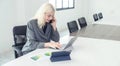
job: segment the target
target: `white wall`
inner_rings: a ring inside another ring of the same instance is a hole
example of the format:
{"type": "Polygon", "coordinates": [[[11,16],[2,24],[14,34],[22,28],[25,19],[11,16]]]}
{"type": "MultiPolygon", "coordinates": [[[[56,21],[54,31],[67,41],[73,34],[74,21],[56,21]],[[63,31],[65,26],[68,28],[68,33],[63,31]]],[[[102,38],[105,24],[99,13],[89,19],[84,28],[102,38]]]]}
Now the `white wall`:
{"type": "Polygon", "coordinates": [[[84,17],[86,18],[87,24],[90,24],[91,23],[90,19],[91,15],[89,18],[89,12],[90,14],[89,10],[90,12],[90,1],[92,0],[82,0],[82,9],[83,13],[82,11],[84,17]]]}
{"type": "Polygon", "coordinates": [[[0,0],[0,53],[4,51],[6,51],[10,49],[11,47],[12,41],[13,43],[12,36],[12,29],[13,25],[17,24],[16,23],[16,21],[17,17],[16,19],[17,14],[16,5],[16,0],[0,0]]]}
{"type": "Polygon", "coordinates": [[[89,1],[89,6],[88,10],[89,8],[88,12],[87,10],[88,14],[87,16],[90,16],[88,17],[90,22],[94,22],[93,21],[92,15],[95,13],[103,12],[101,13],[103,13],[103,17],[104,17],[102,21],[104,23],[102,24],[107,24],[118,25],[119,24],[120,25],[119,21],[120,21],[119,19],[120,15],[120,7],[119,9],[120,3],[119,5],[120,1],[120,0],[98,0],[100,1],[96,0],[89,0],[91,1],[87,0],[89,1]]]}
{"type": "MultiPolygon", "coordinates": [[[[13,41],[13,37],[12,30],[13,26],[17,25],[21,25],[26,24],[29,20],[34,15],[37,10],[41,5],[42,4],[45,2],[48,2],[48,0],[28,0],[30,1],[26,0],[1,0],[0,3],[0,18],[1,16],[0,21],[1,22],[0,27],[1,32],[0,35],[1,38],[0,43],[0,53],[8,52],[13,49],[12,48],[11,46],[12,46],[14,42],[13,41]]],[[[58,30],[61,31],[67,30],[67,22],[68,22],[72,20],[76,20],[83,15],[82,4],[82,0],[75,0],[75,8],[73,9],[68,10],[58,11],[56,13],[57,22],[58,30]]]]}
{"type": "Polygon", "coordinates": [[[27,1],[29,0],[24,0],[25,2],[25,7],[24,5],[25,11],[25,15],[26,21],[29,21],[30,18],[32,18],[38,9],[43,3],[48,2],[47,0],[31,0],[27,1]]]}
{"type": "Polygon", "coordinates": [[[57,23],[58,29],[59,31],[63,31],[67,29],[68,29],[67,26],[67,22],[74,20],[78,21],[76,20],[83,15],[82,11],[83,13],[82,6],[82,0],[75,0],[75,7],[76,8],[67,10],[57,11],[56,13],[57,23]]]}

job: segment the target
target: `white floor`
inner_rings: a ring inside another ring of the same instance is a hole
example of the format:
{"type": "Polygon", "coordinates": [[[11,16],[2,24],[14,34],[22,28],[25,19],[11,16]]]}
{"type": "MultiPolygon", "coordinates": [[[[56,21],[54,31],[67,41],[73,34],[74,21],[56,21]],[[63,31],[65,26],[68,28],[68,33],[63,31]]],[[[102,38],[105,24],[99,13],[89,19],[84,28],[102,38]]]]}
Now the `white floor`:
{"type": "Polygon", "coordinates": [[[115,25],[116,25],[120,26],[120,20],[118,18],[114,19],[103,19],[105,18],[102,19],[92,23],[102,24],[115,25]]]}
{"type": "Polygon", "coordinates": [[[3,64],[8,62],[14,59],[14,53],[11,49],[10,51],[3,54],[0,54],[0,66],[3,64]]]}

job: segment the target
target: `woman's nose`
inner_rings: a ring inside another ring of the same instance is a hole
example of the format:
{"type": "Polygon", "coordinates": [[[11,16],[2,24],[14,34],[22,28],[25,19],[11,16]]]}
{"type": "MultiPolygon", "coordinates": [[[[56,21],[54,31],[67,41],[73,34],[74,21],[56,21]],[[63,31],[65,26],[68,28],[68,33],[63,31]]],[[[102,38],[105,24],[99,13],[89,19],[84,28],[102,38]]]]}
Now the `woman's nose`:
{"type": "Polygon", "coordinates": [[[52,18],[54,17],[50,17],[50,20],[54,19],[52,18]]]}

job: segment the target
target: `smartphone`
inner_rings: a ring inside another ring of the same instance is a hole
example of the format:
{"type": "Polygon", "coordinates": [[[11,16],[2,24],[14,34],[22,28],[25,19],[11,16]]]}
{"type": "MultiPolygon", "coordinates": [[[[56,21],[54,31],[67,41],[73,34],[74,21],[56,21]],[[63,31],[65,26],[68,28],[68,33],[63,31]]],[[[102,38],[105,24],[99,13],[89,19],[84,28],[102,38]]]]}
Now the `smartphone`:
{"type": "Polygon", "coordinates": [[[52,21],[54,20],[50,20],[50,23],[54,22],[52,21]]]}

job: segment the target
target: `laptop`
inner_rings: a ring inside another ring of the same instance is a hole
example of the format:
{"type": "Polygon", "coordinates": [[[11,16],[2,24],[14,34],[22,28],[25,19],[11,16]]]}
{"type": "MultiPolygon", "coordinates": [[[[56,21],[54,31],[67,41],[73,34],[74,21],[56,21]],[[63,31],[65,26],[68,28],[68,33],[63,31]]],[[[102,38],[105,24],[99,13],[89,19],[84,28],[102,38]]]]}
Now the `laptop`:
{"type": "Polygon", "coordinates": [[[77,38],[78,37],[75,37],[71,38],[67,44],[63,44],[61,48],[59,50],[71,51],[73,48],[72,46],[74,42],[77,38]]]}

